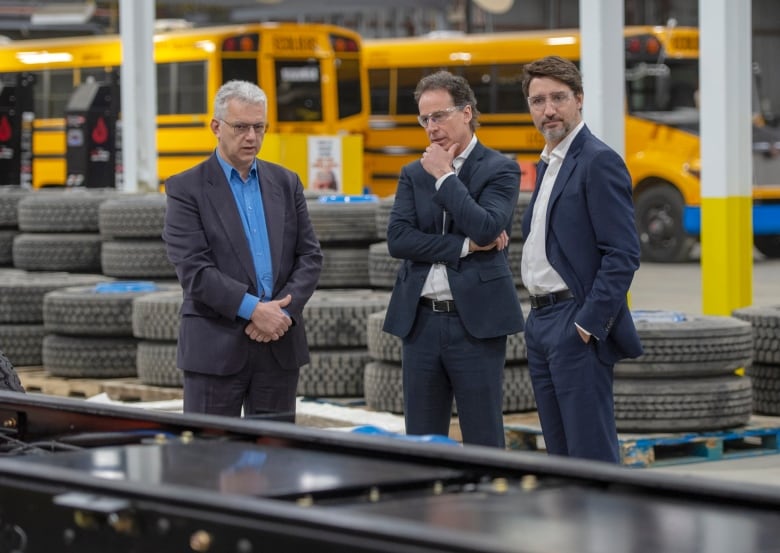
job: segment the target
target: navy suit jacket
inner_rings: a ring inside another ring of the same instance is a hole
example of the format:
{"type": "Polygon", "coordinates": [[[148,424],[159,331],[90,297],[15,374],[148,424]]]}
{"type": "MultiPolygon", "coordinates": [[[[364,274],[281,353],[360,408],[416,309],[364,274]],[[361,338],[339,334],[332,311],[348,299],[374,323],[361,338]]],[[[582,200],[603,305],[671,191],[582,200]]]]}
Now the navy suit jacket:
{"type": "MultiPolygon", "coordinates": [[[[232,375],[243,367],[250,347],[257,346],[243,333],[248,321],[238,317],[237,313],[245,293],[259,295],[254,263],[233,193],[215,154],[207,160],[184,172],[169,178],[166,184],[167,201],[163,236],[170,260],[174,265],[184,293],[178,344],[177,365],[184,370],[215,375],[232,375]]],[[[296,174],[279,165],[259,160],[257,165],[270,244],[273,274],[273,299],[280,299],[291,293],[293,301],[285,308],[295,323],[281,339],[269,344],[274,356],[282,367],[298,367],[309,362],[309,354],[302,314],[304,306],[316,288],[322,264],[322,254],[309,217],[301,182],[296,174]]]]}
{"type": "Polygon", "coordinates": [[[383,329],[387,332],[402,338],[408,335],[414,323],[422,289],[432,264],[439,262],[446,265],[449,282],[458,313],[467,331],[476,338],[483,339],[509,335],[523,330],[523,316],[508,259],[508,249],[473,252],[464,258],[459,257],[466,236],[481,246],[490,243],[505,229],[509,234],[519,192],[519,168],[516,162],[478,142],[457,175],[450,175],[436,192],[435,178],[426,172],[418,160],[403,167],[388,224],[388,248],[391,256],[402,260],[388,307],[383,329]],[[444,209],[453,226],[442,235],[442,215],[444,209]]]}
{"type": "MultiPolygon", "coordinates": [[[[567,284],[579,305],[576,322],[598,339],[597,349],[604,362],[613,363],[620,359],[638,357],[642,352],[641,343],[627,305],[627,294],[635,272],[639,267],[640,247],[634,219],[631,179],[623,160],[616,152],[596,137],[584,126],[573,141],[556,178],[547,209],[546,251],[549,262],[567,284]]],[[[528,236],[533,212],[542,176],[539,170],[536,187],[522,221],[523,235],[528,236]]]]}

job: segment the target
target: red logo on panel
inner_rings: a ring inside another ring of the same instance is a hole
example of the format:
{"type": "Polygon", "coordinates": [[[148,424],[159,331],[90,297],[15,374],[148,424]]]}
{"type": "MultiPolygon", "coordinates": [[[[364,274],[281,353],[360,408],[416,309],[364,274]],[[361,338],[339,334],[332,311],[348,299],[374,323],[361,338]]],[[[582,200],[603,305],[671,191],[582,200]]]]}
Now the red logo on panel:
{"type": "Polygon", "coordinates": [[[106,125],[103,117],[99,117],[96,123],[95,127],[92,132],[92,139],[95,144],[104,144],[108,138],[108,129],[106,125]]]}
{"type": "Polygon", "coordinates": [[[11,139],[12,133],[12,128],[7,116],[3,115],[0,119],[0,142],[7,142],[11,139]]]}

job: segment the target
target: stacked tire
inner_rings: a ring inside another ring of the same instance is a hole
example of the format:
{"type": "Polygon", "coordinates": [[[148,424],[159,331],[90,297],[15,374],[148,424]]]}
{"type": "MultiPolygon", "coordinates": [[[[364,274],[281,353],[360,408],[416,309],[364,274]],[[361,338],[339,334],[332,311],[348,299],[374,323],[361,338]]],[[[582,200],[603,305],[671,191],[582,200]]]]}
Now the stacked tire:
{"type": "Polygon", "coordinates": [[[741,426],[748,422],[752,411],[752,380],[746,373],[752,363],[753,347],[750,324],[733,317],[692,316],[674,312],[656,312],[638,311],[633,314],[644,349],[643,355],[633,360],[625,360],[616,364],[614,386],[616,419],[618,430],[623,432],[706,431],[741,426]]]}
{"type": "Polygon", "coordinates": [[[0,267],[8,267],[13,266],[13,242],[15,238],[19,233],[18,224],[18,203],[27,195],[32,193],[18,186],[5,185],[0,187],[0,267]]]}
{"type": "Polygon", "coordinates": [[[166,249],[162,237],[166,204],[166,196],[160,193],[123,195],[107,200],[100,205],[98,216],[98,226],[103,242],[100,261],[103,274],[113,277],[127,279],[176,279],[175,269],[168,259],[166,249]]]}
{"type": "Polygon", "coordinates": [[[759,306],[752,306],[735,310],[732,315],[751,324],[754,340],[753,363],[749,371],[753,387],[753,413],[768,415],[780,415],[780,306],[763,307],[759,306]]]}
{"type": "Polygon", "coordinates": [[[133,336],[132,316],[133,300],[160,288],[153,282],[104,282],[96,285],[70,287],[50,292],[45,295],[43,305],[44,327],[47,333],[43,341],[43,367],[50,375],[61,377],[104,378],[133,377],[137,375],[136,363],[138,339],[133,336]]]}
{"type": "Polygon", "coordinates": [[[323,255],[323,266],[318,285],[320,289],[335,288],[351,288],[364,289],[370,286],[368,250],[371,244],[377,241],[376,234],[376,214],[378,203],[373,197],[323,196],[307,202],[308,210],[314,230],[320,242],[323,255]]]}
{"type": "Polygon", "coordinates": [[[181,306],[183,302],[182,290],[178,288],[150,293],[134,299],[132,309],[132,324],[133,336],[138,339],[136,365],[138,378],[144,384],[152,386],[171,387],[181,387],[183,383],[183,376],[177,365],[176,358],[181,306]]]}
{"type": "Polygon", "coordinates": [[[326,289],[316,291],[303,310],[310,351],[311,362],[301,368],[298,386],[298,395],[313,397],[362,397],[364,393],[364,367],[370,360],[367,331],[369,318],[372,314],[386,309],[389,299],[389,292],[364,289],[326,289]]]}
{"type": "Polygon", "coordinates": [[[66,287],[92,285],[106,279],[100,275],[75,274],[60,272],[29,272],[18,269],[2,268],[0,272],[0,347],[15,366],[41,366],[43,361],[43,342],[47,331],[44,327],[43,308],[44,298],[47,293],[66,287]]]}
{"type": "Polygon", "coordinates": [[[115,191],[98,189],[64,189],[48,190],[44,189],[28,194],[19,201],[17,210],[19,230],[23,231],[14,237],[12,248],[13,266],[30,271],[61,271],[73,273],[101,273],[101,237],[98,231],[98,209],[102,202],[116,195],[115,191]]]}

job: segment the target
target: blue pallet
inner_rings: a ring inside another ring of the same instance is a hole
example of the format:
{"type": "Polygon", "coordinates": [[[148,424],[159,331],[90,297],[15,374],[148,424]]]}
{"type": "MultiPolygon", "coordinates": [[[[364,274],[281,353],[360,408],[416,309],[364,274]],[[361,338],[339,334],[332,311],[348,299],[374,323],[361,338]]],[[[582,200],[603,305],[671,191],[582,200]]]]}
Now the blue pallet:
{"type": "MultiPolygon", "coordinates": [[[[780,453],[780,426],[748,426],[720,431],[666,434],[628,435],[619,435],[619,441],[622,465],[629,467],[647,467],[704,462],[780,453]]],[[[505,427],[507,448],[513,450],[545,452],[541,429],[536,427],[510,425],[505,427]]]]}
{"type": "Polygon", "coordinates": [[[633,467],[642,467],[692,463],[749,457],[776,453],[780,452],[780,427],[743,427],[721,431],[653,436],[620,440],[622,465],[633,467]]]}

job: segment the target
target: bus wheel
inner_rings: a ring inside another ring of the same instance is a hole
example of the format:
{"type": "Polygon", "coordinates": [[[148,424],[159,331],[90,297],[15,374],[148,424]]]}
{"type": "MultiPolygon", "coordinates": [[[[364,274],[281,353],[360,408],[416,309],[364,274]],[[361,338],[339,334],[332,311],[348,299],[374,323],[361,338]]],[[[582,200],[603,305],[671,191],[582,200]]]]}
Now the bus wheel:
{"type": "Polygon", "coordinates": [[[639,195],[635,203],[635,215],[641,247],[642,259],[646,261],[659,262],[680,262],[688,260],[693,246],[695,242],[694,238],[686,233],[683,227],[683,200],[679,192],[670,185],[662,185],[648,188],[639,195]]]}
{"type": "Polygon", "coordinates": [[[756,235],[754,238],[754,245],[762,254],[769,258],[780,258],[780,235],[756,235]]]}

